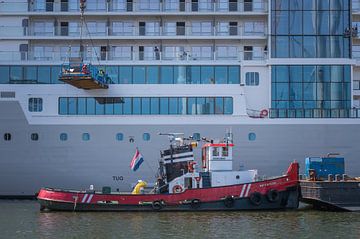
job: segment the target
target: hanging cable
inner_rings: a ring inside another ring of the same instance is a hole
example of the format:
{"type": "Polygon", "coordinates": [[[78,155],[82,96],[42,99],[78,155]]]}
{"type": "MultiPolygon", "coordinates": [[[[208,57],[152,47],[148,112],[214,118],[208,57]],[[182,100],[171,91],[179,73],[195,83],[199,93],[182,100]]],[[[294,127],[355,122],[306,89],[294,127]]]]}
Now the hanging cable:
{"type": "Polygon", "coordinates": [[[80,0],[81,21],[80,24],[80,45],[81,59],[82,63],[84,59],[84,53],[83,38],[83,26],[85,25],[86,30],[88,34],[92,47],[94,50],[98,65],[100,65],[100,59],[95,48],[95,46],[85,19],[84,12],[86,8],[86,0],[80,0]]]}

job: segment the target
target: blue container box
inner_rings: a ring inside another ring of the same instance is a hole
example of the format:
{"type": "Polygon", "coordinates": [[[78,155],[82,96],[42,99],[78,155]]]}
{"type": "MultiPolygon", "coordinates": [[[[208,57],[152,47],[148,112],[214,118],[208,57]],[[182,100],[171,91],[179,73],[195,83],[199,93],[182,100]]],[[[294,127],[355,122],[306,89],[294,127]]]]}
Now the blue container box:
{"type": "Polygon", "coordinates": [[[311,169],[315,170],[317,179],[327,179],[329,174],[336,175],[336,174],[340,174],[341,175],[345,173],[345,167],[344,158],[336,157],[309,157],[305,159],[305,174],[308,179],[309,177],[309,170],[311,169]]]}

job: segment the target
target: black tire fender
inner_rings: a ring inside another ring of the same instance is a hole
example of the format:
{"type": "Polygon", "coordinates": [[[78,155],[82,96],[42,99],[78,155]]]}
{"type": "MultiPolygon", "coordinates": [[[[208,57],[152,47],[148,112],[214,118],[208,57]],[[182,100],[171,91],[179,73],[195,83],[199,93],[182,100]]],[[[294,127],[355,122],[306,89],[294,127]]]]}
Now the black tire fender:
{"type": "Polygon", "coordinates": [[[191,208],[196,209],[198,209],[201,205],[201,201],[198,199],[192,199],[190,204],[191,208]]]}
{"type": "Polygon", "coordinates": [[[152,203],[152,208],[157,211],[161,210],[163,206],[164,205],[160,202],[162,201],[155,201],[153,202],[152,203]]]}
{"type": "Polygon", "coordinates": [[[226,198],[225,196],[224,203],[225,207],[230,208],[232,208],[234,205],[235,201],[233,197],[234,196],[227,196],[226,198]]]}
{"type": "Polygon", "coordinates": [[[275,189],[270,189],[267,193],[267,195],[266,195],[269,202],[275,202],[279,201],[280,197],[280,196],[279,192],[275,189]]]}
{"type": "Polygon", "coordinates": [[[261,193],[257,192],[255,192],[251,194],[249,198],[250,202],[254,205],[257,206],[261,205],[262,201],[262,197],[261,193]]]}

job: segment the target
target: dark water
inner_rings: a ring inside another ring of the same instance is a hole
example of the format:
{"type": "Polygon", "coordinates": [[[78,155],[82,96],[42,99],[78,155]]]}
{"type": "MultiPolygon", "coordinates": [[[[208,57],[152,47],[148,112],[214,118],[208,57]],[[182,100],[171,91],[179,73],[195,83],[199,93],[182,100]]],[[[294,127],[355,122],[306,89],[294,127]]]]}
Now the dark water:
{"type": "Polygon", "coordinates": [[[268,212],[185,212],[172,213],[168,212],[152,213],[132,213],[114,212],[82,213],[62,212],[40,213],[37,201],[16,201],[0,200],[0,238],[122,238],[252,238],[318,238],[322,239],[333,238],[360,238],[360,213],[348,213],[320,212],[307,209],[296,211],[268,212]]]}

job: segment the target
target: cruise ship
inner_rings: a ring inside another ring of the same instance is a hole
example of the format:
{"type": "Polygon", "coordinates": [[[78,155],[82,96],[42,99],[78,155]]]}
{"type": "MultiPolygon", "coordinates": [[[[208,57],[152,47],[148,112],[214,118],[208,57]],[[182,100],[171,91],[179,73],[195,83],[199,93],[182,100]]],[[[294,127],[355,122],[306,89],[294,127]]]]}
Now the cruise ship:
{"type": "MultiPolygon", "coordinates": [[[[168,139],[158,133],[181,133],[199,141],[202,137],[223,138],[226,132],[233,133],[234,151],[234,169],[258,169],[260,174],[271,176],[281,174],[292,160],[298,160],[301,164],[306,156],[323,156],[334,152],[345,157],[348,174],[360,174],[360,149],[358,139],[360,132],[360,37],[360,0],[336,0],[86,0],[83,15],[80,0],[0,0],[0,197],[31,197],[43,186],[84,189],[94,184],[95,190],[107,185],[115,191],[129,190],[138,179],[154,181],[161,149],[168,147],[168,139]],[[63,65],[75,62],[76,58],[105,71],[110,78],[105,87],[95,89],[79,88],[59,80],[63,65]],[[129,164],[137,147],[146,160],[137,172],[131,172],[129,164]]],[[[195,148],[196,159],[200,160],[200,148],[195,148]]]]}

